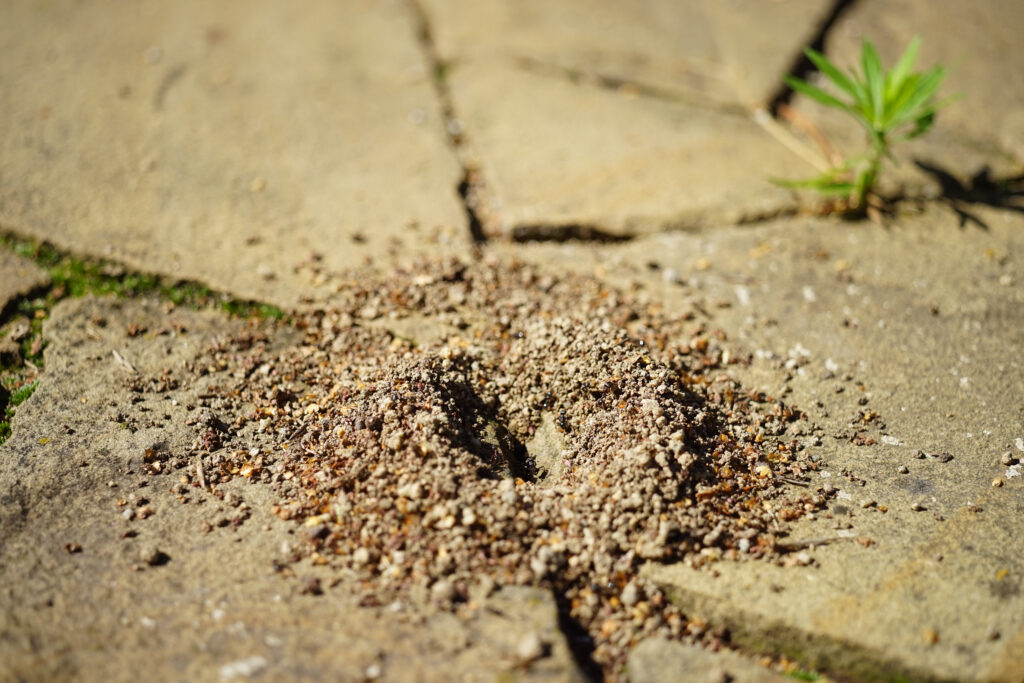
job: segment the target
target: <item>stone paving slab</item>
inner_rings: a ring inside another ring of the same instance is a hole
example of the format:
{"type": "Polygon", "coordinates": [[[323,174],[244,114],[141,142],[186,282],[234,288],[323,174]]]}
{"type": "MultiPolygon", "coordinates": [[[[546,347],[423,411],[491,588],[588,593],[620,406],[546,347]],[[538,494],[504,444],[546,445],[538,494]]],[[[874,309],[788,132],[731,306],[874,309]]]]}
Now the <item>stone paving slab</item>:
{"type": "Polygon", "coordinates": [[[719,683],[723,681],[738,683],[779,683],[790,679],[764,668],[745,658],[734,653],[725,651],[714,653],[706,649],[684,645],[665,639],[652,638],[642,642],[631,652],[628,663],[628,671],[631,683],[659,683],[677,680],[692,681],[696,683],[719,683]]]}
{"type": "Polygon", "coordinates": [[[0,310],[4,310],[17,299],[28,294],[34,290],[46,287],[50,282],[49,274],[33,262],[18,256],[5,248],[0,248],[0,310]]]}
{"type": "Polygon", "coordinates": [[[778,90],[781,76],[804,43],[810,41],[831,6],[823,2],[747,3],[742,4],[650,2],[485,3],[425,2],[425,13],[450,90],[454,112],[465,129],[468,165],[480,169],[482,204],[478,209],[485,231],[495,235],[548,237],[593,232],[615,235],[637,234],[723,222],[739,222],[793,208],[793,194],[770,184],[769,177],[791,177],[805,172],[801,162],[751,120],[750,112],[778,90]]]}
{"type": "Polygon", "coordinates": [[[241,324],[214,312],[170,311],[161,303],[83,299],[60,304],[45,326],[47,368],[35,393],[17,409],[13,436],[0,449],[0,676],[5,680],[135,680],[143,669],[152,680],[226,681],[234,679],[488,681],[504,676],[518,680],[581,681],[561,631],[553,596],[539,589],[501,589],[484,600],[473,613],[457,616],[403,604],[377,608],[358,608],[351,593],[310,562],[282,571],[274,568],[298,540],[293,526],[268,513],[268,492],[258,485],[222,486],[221,495],[178,485],[180,472],[148,473],[144,465],[147,449],[164,453],[182,453],[196,434],[184,421],[202,388],[193,386],[170,389],[154,401],[132,404],[127,380],[157,376],[162,368],[186,361],[217,336],[241,324]],[[545,653],[533,661],[521,661],[521,643],[529,637],[547,645],[545,653]],[[322,596],[302,592],[307,581],[323,575],[322,596]],[[146,327],[147,332],[128,337],[126,326],[146,327]]]}
{"type": "Polygon", "coordinates": [[[507,61],[556,67],[582,76],[601,77],[657,88],[693,102],[707,102],[753,108],[769,101],[779,87],[781,77],[803,45],[809,43],[830,11],[831,3],[820,0],[786,0],[768,3],[747,0],[725,3],[710,1],[681,3],[670,0],[647,0],[625,3],[612,0],[523,1],[511,3],[494,0],[459,2],[427,0],[423,3],[440,58],[456,64],[495,56],[507,61]]]}
{"type": "Polygon", "coordinates": [[[796,548],[789,567],[722,561],[697,569],[682,564],[650,569],[648,576],[666,587],[687,611],[729,628],[734,642],[747,649],[785,655],[838,676],[1015,681],[1024,667],[1024,604],[1019,585],[1024,572],[1024,545],[1018,532],[1024,494],[1024,424],[1020,413],[1024,370],[1017,351],[1024,346],[1024,219],[1019,214],[971,207],[988,228],[962,227],[955,212],[937,207],[919,216],[905,215],[886,227],[824,220],[794,220],[703,233],[655,236],[619,246],[529,245],[508,250],[530,262],[597,273],[611,281],[640,279],[669,306],[694,289],[706,296],[703,308],[712,315],[709,333],[718,327],[751,355],[750,366],[736,365],[735,373],[744,383],[786,400],[807,413],[806,447],[822,459],[821,476],[806,491],[828,484],[835,489],[829,514],[796,527],[790,540],[826,539],[824,547],[796,548]]]}
{"type": "Polygon", "coordinates": [[[465,216],[456,191],[462,172],[447,145],[430,73],[419,47],[408,6],[396,0],[314,4],[299,11],[270,1],[210,3],[193,0],[175,3],[7,2],[0,30],[0,156],[0,227],[82,253],[113,258],[145,271],[200,281],[242,297],[290,306],[304,296],[318,296],[316,268],[352,267],[370,258],[383,265],[427,252],[465,252],[469,241],[465,216]]]}
{"type": "Polygon", "coordinates": [[[770,184],[769,176],[787,177],[804,171],[800,162],[744,115],[729,114],[653,98],[642,97],[523,70],[499,61],[481,61],[453,67],[448,78],[455,107],[464,124],[471,149],[471,163],[480,169],[486,206],[480,211],[485,229],[492,234],[519,237],[547,237],[591,231],[616,236],[742,221],[793,208],[793,193],[770,184]]]}

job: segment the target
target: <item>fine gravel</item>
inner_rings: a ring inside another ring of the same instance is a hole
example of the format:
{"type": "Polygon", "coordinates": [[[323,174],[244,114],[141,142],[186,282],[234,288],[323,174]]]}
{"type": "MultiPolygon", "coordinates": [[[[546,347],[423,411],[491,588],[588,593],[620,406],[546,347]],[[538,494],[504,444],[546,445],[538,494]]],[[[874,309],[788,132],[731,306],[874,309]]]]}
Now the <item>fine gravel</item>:
{"type": "Polygon", "coordinates": [[[807,483],[817,464],[804,456],[796,436],[806,430],[806,416],[791,406],[743,388],[728,375],[729,366],[749,362],[693,311],[672,315],[637,288],[618,291],[586,276],[542,276],[526,265],[429,261],[383,278],[355,272],[329,309],[297,314],[288,324],[302,331],[301,342],[280,344],[277,323],[252,321],[243,333],[226,336],[183,367],[134,383],[137,391],[150,393],[181,382],[205,387],[195,416],[196,440],[190,452],[173,458],[153,452],[150,468],[181,467],[189,485],[213,490],[234,477],[269,483],[278,499],[271,512],[302,527],[300,542],[282,549],[280,572],[297,563],[320,565],[332,578],[308,587],[312,594],[341,585],[357,592],[365,606],[401,601],[457,612],[471,608],[500,585],[535,585],[553,589],[578,656],[615,678],[631,646],[653,634],[720,647],[726,636],[685,619],[657,588],[636,576],[645,561],[681,561],[697,566],[721,560],[781,562],[787,522],[822,511],[828,495],[807,483]]]}

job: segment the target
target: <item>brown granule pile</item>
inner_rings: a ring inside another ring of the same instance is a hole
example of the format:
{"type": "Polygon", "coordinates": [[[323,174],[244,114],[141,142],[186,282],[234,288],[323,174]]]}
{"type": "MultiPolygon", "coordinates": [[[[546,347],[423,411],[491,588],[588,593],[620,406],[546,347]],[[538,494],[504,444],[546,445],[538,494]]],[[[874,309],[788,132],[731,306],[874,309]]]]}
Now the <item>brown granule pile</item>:
{"type": "Polygon", "coordinates": [[[778,559],[775,543],[787,520],[819,510],[826,502],[812,489],[787,487],[815,468],[788,433],[801,413],[743,389],[723,372],[740,358],[723,349],[724,334],[711,331],[692,314],[669,315],[638,291],[615,291],[588,277],[542,276],[526,265],[429,263],[382,279],[369,276],[351,281],[334,307],[296,317],[303,341],[274,350],[275,331],[265,322],[218,344],[190,368],[219,397],[217,414],[204,412],[196,445],[211,486],[237,475],[272,484],[280,499],[271,511],[302,526],[302,539],[289,561],[327,565],[370,606],[405,601],[464,611],[498,584],[534,584],[552,587],[570,624],[590,636],[581,646],[607,673],[619,668],[630,646],[654,632],[693,640],[714,637],[691,627],[656,587],[637,577],[644,561],[706,562],[717,559],[778,559]]]}

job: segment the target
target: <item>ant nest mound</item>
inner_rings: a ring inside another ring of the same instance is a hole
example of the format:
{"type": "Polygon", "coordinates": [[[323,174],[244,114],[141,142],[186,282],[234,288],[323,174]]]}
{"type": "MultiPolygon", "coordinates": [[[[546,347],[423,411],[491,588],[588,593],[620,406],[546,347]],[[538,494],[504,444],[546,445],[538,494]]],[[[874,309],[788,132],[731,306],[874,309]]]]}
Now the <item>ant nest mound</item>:
{"type": "MultiPolygon", "coordinates": [[[[801,414],[742,388],[723,371],[732,361],[716,336],[690,313],[670,315],[638,289],[622,292],[587,277],[544,277],[527,266],[440,262],[378,279],[355,280],[335,308],[298,317],[304,340],[273,350],[274,331],[258,325],[210,350],[203,367],[224,368],[215,379],[229,415],[207,421],[219,426],[207,467],[214,481],[240,475],[272,484],[279,499],[272,512],[303,525],[303,542],[289,559],[329,565],[341,580],[352,578],[365,606],[401,600],[465,610],[497,585],[545,585],[555,590],[567,621],[591,635],[591,656],[607,669],[620,663],[629,644],[654,632],[694,639],[715,637],[692,629],[657,589],[636,576],[640,565],[649,560],[703,563],[725,557],[737,560],[776,556],[775,541],[786,521],[821,508],[825,500],[810,488],[788,493],[784,482],[817,467],[802,456],[791,431],[801,414]]],[[[208,433],[197,440],[197,451],[211,450],[208,433]]]]}

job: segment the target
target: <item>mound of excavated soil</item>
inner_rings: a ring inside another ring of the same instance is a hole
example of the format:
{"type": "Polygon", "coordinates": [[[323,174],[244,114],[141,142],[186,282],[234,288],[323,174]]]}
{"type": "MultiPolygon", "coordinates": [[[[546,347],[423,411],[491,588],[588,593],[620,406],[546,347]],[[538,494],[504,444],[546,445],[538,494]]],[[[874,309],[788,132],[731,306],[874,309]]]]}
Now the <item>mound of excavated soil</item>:
{"type": "Polygon", "coordinates": [[[211,489],[232,476],[270,482],[280,497],[272,511],[303,526],[302,542],[287,559],[330,566],[337,581],[358,590],[365,605],[412,599],[456,610],[501,584],[550,585],[560,597],[567,626],[584,629],[591,639],[578,644],[608,671],[621,662],[628,646],[653,633],[700,638],[655,588],[635,578],[643,561],[775,558],[775,541],[787,521],[822,508],[824,501],[809,488],[786,490],[815,464],[802,458],[788,429],[803,417],[797,411],[742,389],[724,371],[740,359],[724,347],[725,337],[687,315],[672,316],[645,301],[642,292],[614,291],[589,278],[539,278],[528,266],[434,262],[384,278],[351,281],[335,309],[306,313],[293,322],[305,333],[301,343],[274,349],[272,325],[254,324],[246,333],[222,340],[186,370],[189,381],[206,382],[208,405],[198,420],[194,453],[201,465],[188,470],[193,483],[211,489]]]}

